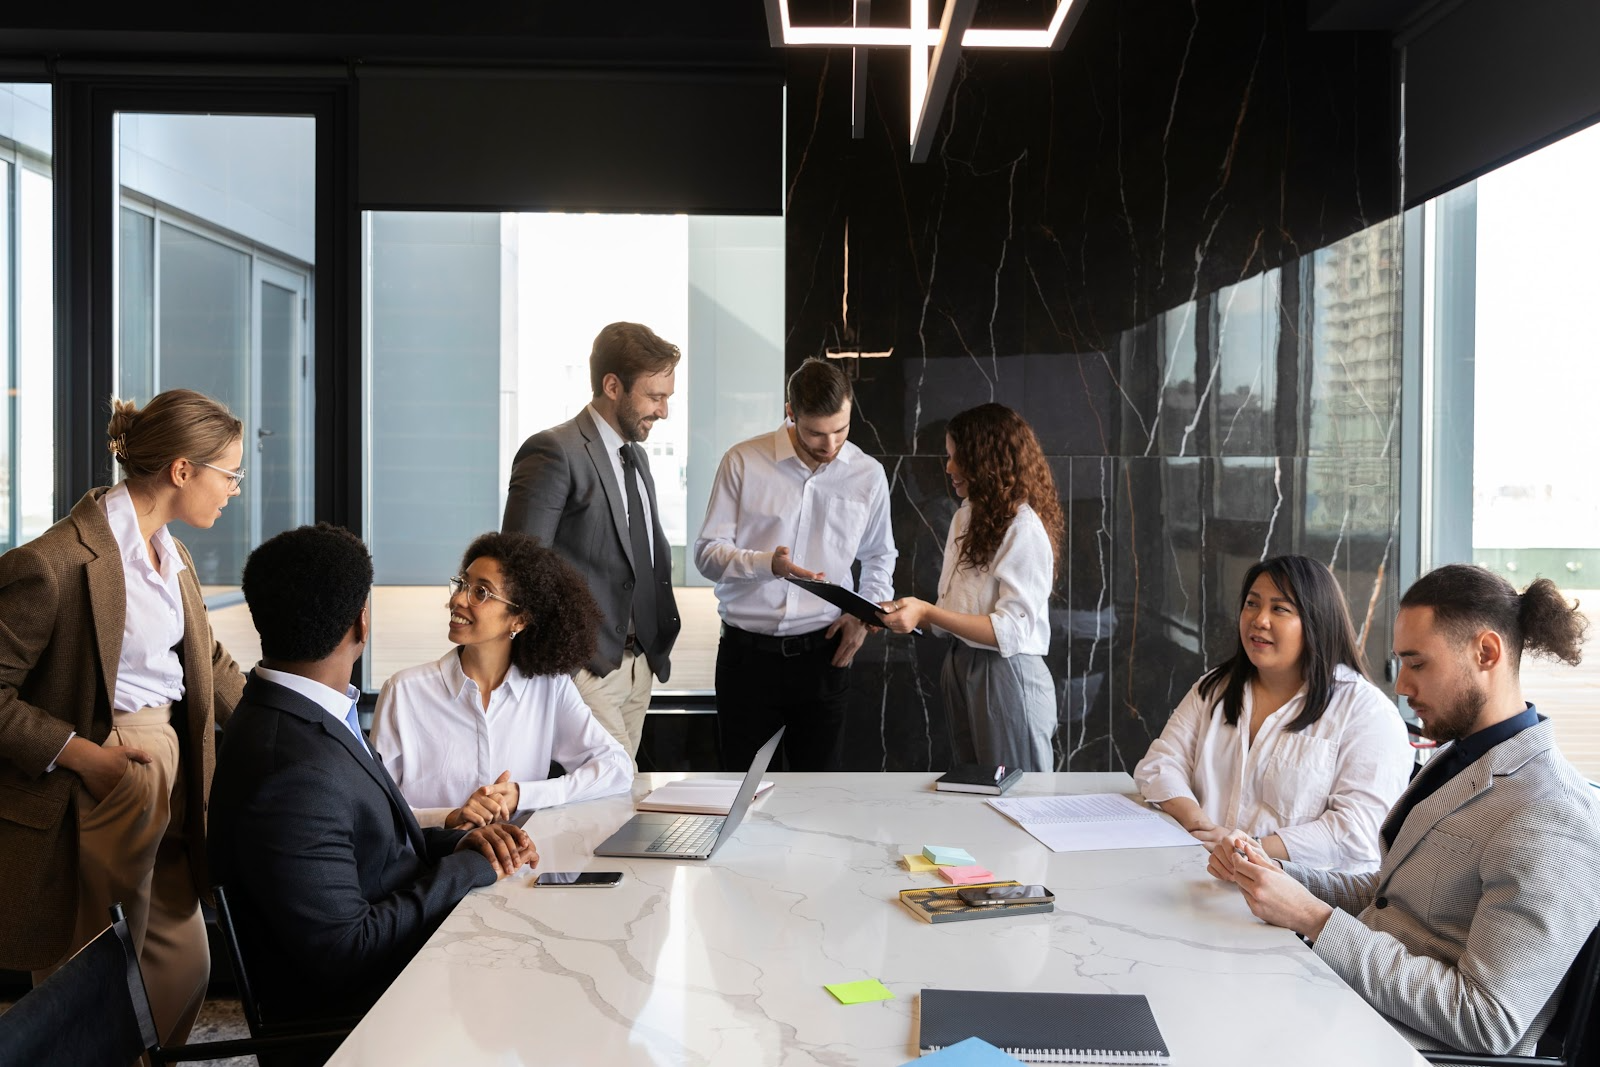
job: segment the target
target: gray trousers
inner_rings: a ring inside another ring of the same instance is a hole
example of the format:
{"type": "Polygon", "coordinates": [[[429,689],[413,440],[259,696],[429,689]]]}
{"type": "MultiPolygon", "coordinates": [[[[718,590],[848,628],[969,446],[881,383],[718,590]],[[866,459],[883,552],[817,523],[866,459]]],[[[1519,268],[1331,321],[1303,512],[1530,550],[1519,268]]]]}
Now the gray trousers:
{"type": "Polygon", "coordinates": [[[1037,771],[1054,771],[1052,740],[1058,724],[1054,684],[1041,655],[1002,657],[997,650],[979,649],[953,639],[941,673],[941,688],[948,716],[954,762],[1037,771]]]}

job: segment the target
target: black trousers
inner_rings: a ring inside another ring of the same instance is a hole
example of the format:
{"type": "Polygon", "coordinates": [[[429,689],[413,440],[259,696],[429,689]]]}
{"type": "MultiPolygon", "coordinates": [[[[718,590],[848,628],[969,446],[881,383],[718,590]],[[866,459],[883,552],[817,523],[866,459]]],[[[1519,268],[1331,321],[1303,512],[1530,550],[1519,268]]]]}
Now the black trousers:
{"type": "Polygon", "coordinates": [[[786,734],[771,765],[773,770],[807,771],[835,771],[840,769],[843,726],[848,703],[851,670],[830,665],[841,638],[822,639],[821,632],[781,641],[726,628],[719,644],[715,676],[719,749],[723,770],[747,772],[756,752],[782,725],[786,734]]]}

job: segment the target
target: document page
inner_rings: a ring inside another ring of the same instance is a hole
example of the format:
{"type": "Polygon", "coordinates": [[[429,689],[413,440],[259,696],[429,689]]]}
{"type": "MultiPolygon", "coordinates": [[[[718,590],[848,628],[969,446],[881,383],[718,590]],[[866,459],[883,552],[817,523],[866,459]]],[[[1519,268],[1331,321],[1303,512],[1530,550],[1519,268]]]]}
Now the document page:
{"type": "Polygon", "coordinates": [[[1173,847],[1200,844],[1173,820],[1123,794],[1084,794],[1041,797],[994,798],[987,802],[1029,832],[1055,853],[1133,848],[1173,847]]]}

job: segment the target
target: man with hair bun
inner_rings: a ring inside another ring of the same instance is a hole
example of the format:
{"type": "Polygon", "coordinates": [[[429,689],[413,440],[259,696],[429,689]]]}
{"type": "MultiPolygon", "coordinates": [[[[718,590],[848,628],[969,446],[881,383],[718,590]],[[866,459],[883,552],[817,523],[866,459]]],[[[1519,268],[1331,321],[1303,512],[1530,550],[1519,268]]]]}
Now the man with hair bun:
{"type": "Polygon", "coordinates": [[[1214,847],[1209,871],[1238,885],[1255,915],[1303,935],[1339,976],[1392,1021],[1417,1047],[1493,1055],[1532,1055],[1557,1006],[1564,976],[1600,917],[1600,806],[1591,787],[1556,748],[1552,724],[1522,696],[1518,671],[1523,652],[1578,664],[1586,621],[1548,579],[1538,579],[1520,596],[1506,581],[1479,567],[1454,563],[1427,574],[1405,593],[1395,624],[1396,690],[1407,698],[1426,735],[1444,744],[1402,795],[1381,828],[1381,868],[1372,874],[1350,875],[1269,860],[1240,836],[1214,847]]]}
{"type": "Polygon", "coordinates": [[[723,626],[716,666],[719,750],[725,770],[746,770],[759,747],[784,725],[783,753],[790,771],[839,771],[840,749],[849,693],[849,666],[865,638],[867,626],[783,578],[827,579],[850,588],[854,563],[860,562],[859,595],[875,603],[890,599],[896,554],[889,518],[888,487],[882,465],[848,440],[853,403],[851,384],[837,365],[810,357],[788,378],[784,426],[733,446],[720,462],[694,551],[700,574],[713,581],[723,626]]]}

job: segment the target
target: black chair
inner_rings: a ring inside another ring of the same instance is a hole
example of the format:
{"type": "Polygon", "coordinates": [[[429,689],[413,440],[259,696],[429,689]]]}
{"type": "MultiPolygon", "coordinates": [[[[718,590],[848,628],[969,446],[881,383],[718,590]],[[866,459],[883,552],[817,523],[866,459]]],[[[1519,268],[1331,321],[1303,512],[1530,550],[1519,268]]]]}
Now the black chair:
{"type": "Polygon", "coordinates": [[[1454,1065],[1485,1065],[1489,1067],[1590,1067],[1600,1053],[1600,1045],[1590,1024],[1596,1007],[1596,992],[1600,985],[1600,948],[1596,948],[1600,932],[1598,927],[1588,938],[1569,969],[1563,991],[1555,1013],[1531,1056],[1507,1055],[1502,1056],[1429,1050],[1423,1050],[1422,1054],[1430,1063],[1454,1065]]]}
{"type": "Polygon", "coordinates": [[[72,1064],[76,1067],[126,1067],[144,1054],[152,1065],[227,1058],[303,1048],[310,1040],[326,1041],[342,1035],[320,1035],[220,1041],[164,1048],[159,1042],[142,976],[121,904],[111,906],[112,924],[0,1017],[0,1064],[72,1064]]]}
{"type": "Polygon", "coordinates": [[[248,1028],[255,1039],[291,1042],[307,1046],[327,1046],[330,1050],[349,1033],[360,1020],[360,1016],[318,1020],[311,1022],[288,1022],[264,1018],[256,991],[251,981],[243,959],[237,932],[225,887],[218,885],[213,887],[217,925],[231,965],[248,1028]]]}

